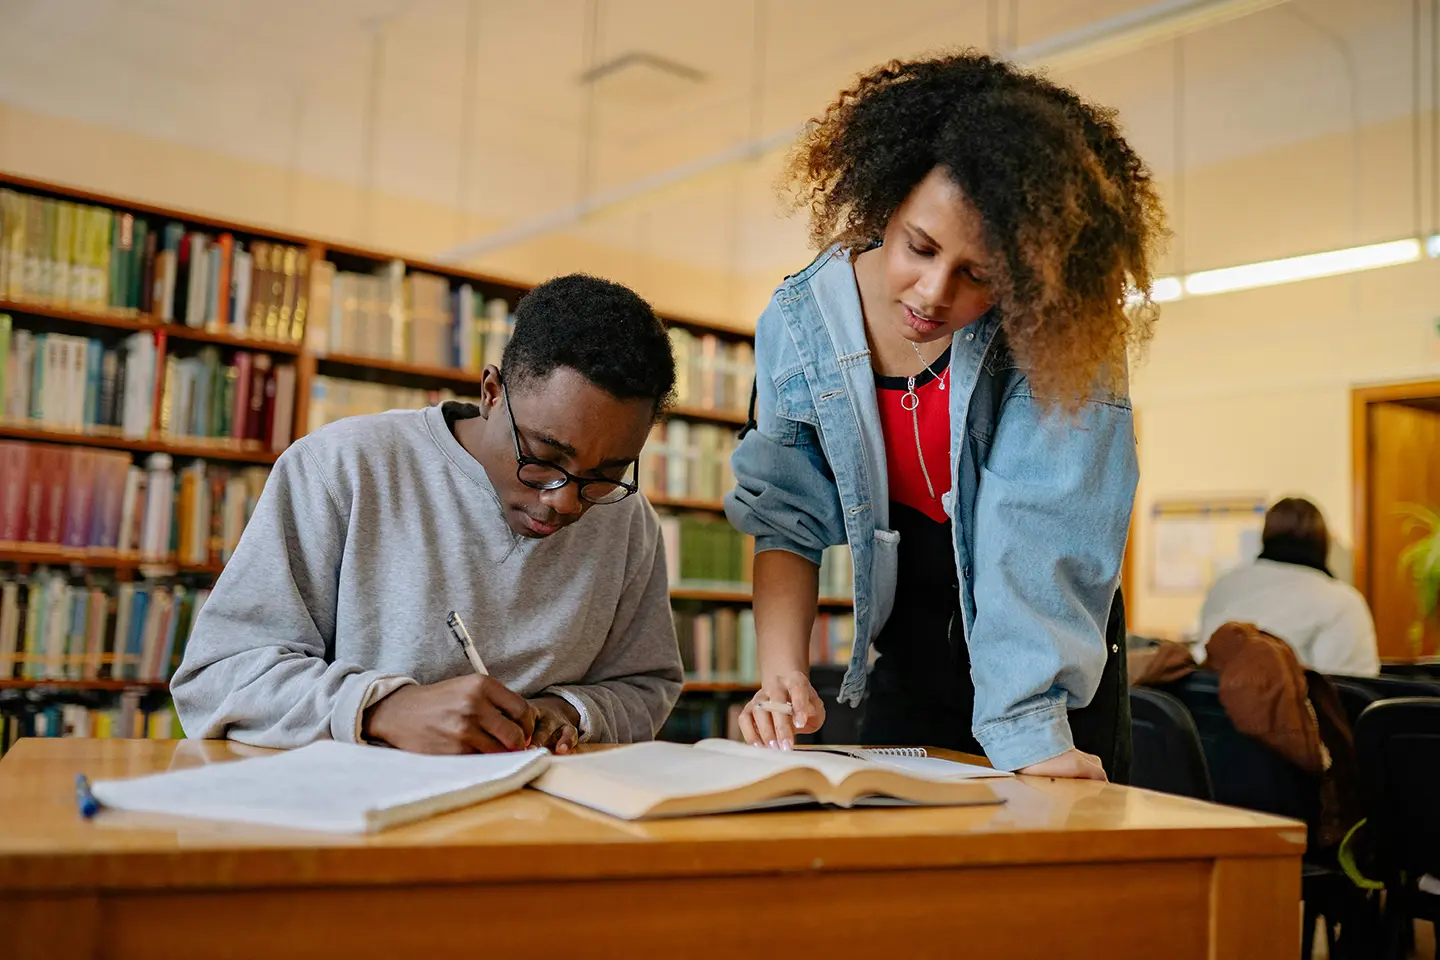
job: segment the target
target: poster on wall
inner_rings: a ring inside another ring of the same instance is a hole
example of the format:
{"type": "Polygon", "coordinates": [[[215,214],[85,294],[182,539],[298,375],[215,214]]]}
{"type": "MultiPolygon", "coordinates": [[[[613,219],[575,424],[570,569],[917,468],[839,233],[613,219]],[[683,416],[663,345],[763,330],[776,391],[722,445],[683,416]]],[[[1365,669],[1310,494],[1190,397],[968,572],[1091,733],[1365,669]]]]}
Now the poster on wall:
{"type": "Polygon", "coordinates": [[[1203,594],[1217,578],[1237,566],[1254,559],[1259,553],[1267,501],[1261,497],[1224,497],[1226,498],[1158,501],[1152,507],[1151,585],[1156,592],[1171,594],[1203,594]]]}

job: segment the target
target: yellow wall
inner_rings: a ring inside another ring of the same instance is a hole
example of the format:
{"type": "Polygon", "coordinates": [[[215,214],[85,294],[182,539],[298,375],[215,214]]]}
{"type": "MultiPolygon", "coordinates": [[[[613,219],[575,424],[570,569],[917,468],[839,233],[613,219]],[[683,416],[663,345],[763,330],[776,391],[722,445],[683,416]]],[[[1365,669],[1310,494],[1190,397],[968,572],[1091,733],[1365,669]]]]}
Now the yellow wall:
{"type": "MultiPolygon", "coordinates": [[[[1150,354],[1135,370],[1134,391],[1141,441],[1141,480],[1132,627],[1164,635],[1192,627],[1202,596],[1159,596],[1150,586],[1151,537],[1148,511],[1157,498],[1255,493],[1270,500],[1289,494],[1308,496],[1322,508],[1346,555],[1352,544],[1350,389],[1356,384],[1440,376],[1440,340],[1434,324],[1440,313],[1440,262],[1431,261],[1352,275],[1232,294],[1182,300],[1165,306],[1150,354]]],[[[1180,216],[1188,271],[1409,236],[1414,226],[1408,119],[1363,131],[1360,230],[1352,219],[1351,139],[1339,136],[1186,174],[1186,216],[1180,216]]]]}
{"type": "MultiPolygon", "coordinates": [[[[495,226],[475,216],[462,218],[451,208],[394,195],[363,191],[346,184],[218,153],[27,111],[0,101],[0,170],[206,214],[427,259],[453,243],[495,226]]],[[[555,275],[582,269],[631,285],[652,301],[659,310],[724,323],[751,313],[754,296],[739,310],[737,282],[725,273],[558,236],[515,246],[471,263],[471,268],[532,284],[555,275]]],[[[753,330],[753,318],[740,325],[753,330]]]]}

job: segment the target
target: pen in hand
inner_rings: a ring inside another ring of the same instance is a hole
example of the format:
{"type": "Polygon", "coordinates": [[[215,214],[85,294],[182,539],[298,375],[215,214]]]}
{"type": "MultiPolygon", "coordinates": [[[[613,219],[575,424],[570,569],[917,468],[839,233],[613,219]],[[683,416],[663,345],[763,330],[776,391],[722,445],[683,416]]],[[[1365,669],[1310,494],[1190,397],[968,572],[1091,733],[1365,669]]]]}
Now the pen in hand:
{"type": "MultiPolygon", "coordinates": [[[[453,637],[462,648],[474,671],[479,677],[489,677],[489,672],[475,647],[467,628],[457,612],[451,610],[447,616],[446,623],[453,637]]],[[[526,747],[532,745],[527,738],[526,747]]]]}
{"type": "Polygon", "coordinates": [[[451,634],[463,649],[476,674],[483,677],[489,675],[486,667],[478,653],[463,621],[455,611],[451,611],[448,615],[446,622],[451,634]]]}

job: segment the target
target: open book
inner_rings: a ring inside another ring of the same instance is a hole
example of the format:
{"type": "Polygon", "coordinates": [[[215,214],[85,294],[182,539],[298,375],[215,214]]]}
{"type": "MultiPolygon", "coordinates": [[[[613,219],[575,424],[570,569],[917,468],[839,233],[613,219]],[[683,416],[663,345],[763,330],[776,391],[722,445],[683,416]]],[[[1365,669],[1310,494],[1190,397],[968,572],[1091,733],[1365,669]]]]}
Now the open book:
{"type": "Polygon", "coordinates": [[[125,780],[96,781],[91,792],[103,806],[146,813],[234,821],[329,832],[368,833],[434,815],[518,790],[545,769],[550,755],[542,749],[506,754],[454,756],[423,756],[383,747],[344,744],[326,740],[284,753],[175,771],[125,780]]]}
{"type": "Polygon", "coordinates": [[[884,764],[917,776],[948,779],[1003,778],[1014,777],[1011,772],[929,756],[924,748],[870,748],[839,746],[796,746],[799,751],[837,754],[884,764]]]}
{"type": "Polygon", "coordinates": [[[944,776],[903,770],[889,764],[811,751],[783,752],[756,748],[724,740],[705,740],[693,747],[665,742],[643,743],[601,752],[554,758],[546,771],[531,784],[536,789],[626,820],[731,812],[815,801],[848,808],[875,799],[937,805],[982,805],[1002,802],[983,778],[1006,775],[983,767],[968,767],[974,773],[944,776]]]}

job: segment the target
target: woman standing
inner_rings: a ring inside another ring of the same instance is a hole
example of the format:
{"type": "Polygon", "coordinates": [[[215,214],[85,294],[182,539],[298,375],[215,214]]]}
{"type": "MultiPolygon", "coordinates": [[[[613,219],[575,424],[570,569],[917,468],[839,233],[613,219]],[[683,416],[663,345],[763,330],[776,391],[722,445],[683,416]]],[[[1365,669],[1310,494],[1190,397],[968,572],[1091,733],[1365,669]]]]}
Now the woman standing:
{"type": "Polygon", "coordinates": [[[1147,290],[1164,220],[1149,173],[1121,136],[1113,114],[1048,81],[986,56],[967,54],[881,66],[845,92],[805,134],[792,157],[791,177],[822,256],[780,285],[758,323],[755,422],[731,460],[739,483],[726,502],[732,524],[756,537],[755,608],[763,687],[740,718],[749,742],[783,747],[823,724],[825,710],[808,680],[808,638],[816,611],[818,562],[824,547],[849,542],[854,560],[856,640],[840,699],[856,704],[869,687],[861,738],[867,743],[928,744],[985,753],[996,767],[1061,777],[1123,776],[1128,760],[1128,705],[1123,666],[1123,624],[1117,589],[1137,474],[1125,356],[1148,332],[1154,309],[1147,299],[1126,311],[1126,289],[1147,290]],[[867,677],[871,643],[879,657],[867,677]]]}

